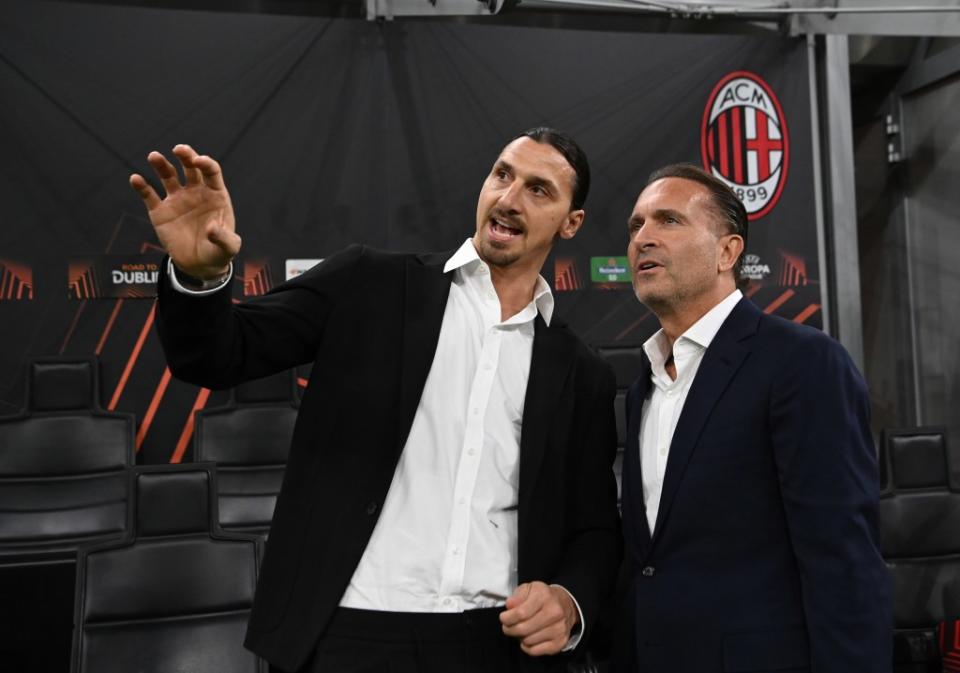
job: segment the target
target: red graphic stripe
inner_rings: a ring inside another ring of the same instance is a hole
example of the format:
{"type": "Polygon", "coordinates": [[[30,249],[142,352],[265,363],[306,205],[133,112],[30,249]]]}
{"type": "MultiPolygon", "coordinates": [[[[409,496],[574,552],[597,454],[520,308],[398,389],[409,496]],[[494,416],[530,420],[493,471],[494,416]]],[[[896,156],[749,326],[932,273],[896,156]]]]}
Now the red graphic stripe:
{"type": "Polygon", "coordinates": [[[66,334],[63,342],[59,350],[59,354],[63,354],[71,337],[77,326],[81,315],[85,307],[87,300],[83,299],[66,334]]]}
{"type": "Polygon", "coordinates": [[[652,312],[648,311],[638,319],[622,331],[614,338],[615,341],[619,341],[645,321],[646,319],[652,315],[652,312]]]}
{"type": "Polygon", "coordinates": [[[165,368],[164,372],[152,398],[139,429],[136,438],[136,451],[139,452],[144,439],[150,428],[154,419],[159,404],[165,393],[171,378],[171,373],[169,368],[165,368]]]}
{"type": "Polygon", "coordinates": [[[731,111],[732,116],[731,123],[733,151],[734,169],[733,181],[739,184],[744,184],[743,171],[743,155],[742,138],[743,132],[741,118],[741,107],[734,107],[731,111]]]}
{"type": "Polygon", "coordinates": [[[820,305],[815,303],[811,304],[793,318],[793,321],[797,323],[804,323],[807,319],[820,310],[820,305]]]}
{"type": "Polygon", "coordinates": [[[105,327],[100,339],[95,349],[95,354],[99,356],[111,331],[117,316],[124,302],[123,298],[118,299],[105,327]]]}
{"type": "Polygon", "coordinates": [[[156,305],[155,303],[149,313],[141,331],[137,341],[131,353],[123,373],[108,406],[108,410],[114,411],[128,381],[131,372],[139,356],[147,336],[154,320],[156,305]]]}
{"type": "Polygon", "coordinates": [[[764,309],[764,314],[771,314],[779,308],[795,294],[794,290],[788,289],[764,309]]]}
{"type": "Polygon", "coordinates": [[[210,390],[205,388],[201,388],[179,439],[174,452],[170,459],[170,463],[175,464],[180,464],[187,447],[191,441],[194,429],[194,418],[195,412],[205,407],[210,394],[210,390]]]}
{"type": "Polygon", "coordinates": [[[720,162],[720,173],[729,179],[730,173],[728,150],[727,141],[728,143],[727,119],[728,113],[724,112],[719,115],[718,122],[718,135],[720,144],[719,148],[720,162]]]}
{"type": "Polygon", "coordinates": [[[715,149],[714,145],[715,141],[715,130],[712,126],[708,132],[707,142],[709,162],[712,164],[716,161],[715,156],[715,149]]]}

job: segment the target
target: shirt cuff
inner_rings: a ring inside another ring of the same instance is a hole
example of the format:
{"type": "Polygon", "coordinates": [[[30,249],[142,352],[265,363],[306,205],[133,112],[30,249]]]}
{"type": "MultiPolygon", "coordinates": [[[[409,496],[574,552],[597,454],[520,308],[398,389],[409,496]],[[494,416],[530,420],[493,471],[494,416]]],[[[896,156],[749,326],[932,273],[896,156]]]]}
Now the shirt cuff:
{"type": "Polygon", "coordinates": [[[585,623],[582,611],[577,601],[571,592],[561,585],[557,584],[552,584],[551,586],[557,587],[566,592],[573,602],[577,610],[579,618],[579,628],[576,633],[571,634],[567,643],[561,651],[568,652],[576,648],[580,642],[585,629],[585,623]]]}
{"type": "Polygon", "coordinates": [[[233,273],[233,267],[232,260],[229,264],[229,268],[227,274],[223,278],[211,280],[204,280],[199,288],[195,289],[191,289],[184,286],[178,278],[178,272],[171,259],[168,259],[168,277],[173,288],[177,291],[184,294],[196,296],[203,296],[212,294],[221,289],[231,281],[233,273]]]}

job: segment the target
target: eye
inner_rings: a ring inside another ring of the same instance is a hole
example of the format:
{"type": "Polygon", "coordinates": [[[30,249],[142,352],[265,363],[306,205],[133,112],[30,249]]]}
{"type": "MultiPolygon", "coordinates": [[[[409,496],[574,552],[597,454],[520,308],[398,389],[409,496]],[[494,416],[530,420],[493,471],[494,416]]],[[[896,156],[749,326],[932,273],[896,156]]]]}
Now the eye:
{"type": "Polygon", "coordinates": [[[530,189],[535,194],[539,196],[543,196],[548,194],[547,190],[541,185],[532,185],[530,189]]]}
{"type": "Polygon", "coordinates": [[[500,168],[501,169],[495,169],[493,174],[496,179],[501,180],[506,180],[509,176],[508,172],[504,169],[500,168]]]}

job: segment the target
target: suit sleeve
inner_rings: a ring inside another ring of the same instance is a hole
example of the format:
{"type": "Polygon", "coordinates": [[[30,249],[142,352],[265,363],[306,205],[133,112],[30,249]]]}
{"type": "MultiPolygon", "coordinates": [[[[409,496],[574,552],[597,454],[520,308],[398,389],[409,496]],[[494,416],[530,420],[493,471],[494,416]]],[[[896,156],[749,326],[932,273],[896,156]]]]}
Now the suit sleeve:
{"type": "Polygon", "coordinates": [[[769,411],[771,434],[789,532],[799,570],[810,649],[812,673],[864,671],[890,671],[892,614],[888,574],[878,548],[878,515],[879,483],[877,461],[869,426],[869,403],[865,384],[842,346],[822,334],[806,336],[798,347],[785,354],[785,365],[772,390],[769,411]]]}
{"type": "Polygon", "coordinates": [[[259,378],[313,360],[328,316],[356,275],[363,256],[363,247],[351,246],[298,277],[279,286],[265,295],[237,304],[232,302],[230,283],[213,293],[202,296],[191,296],[173,289],[168,278],[166,258],[161,265],[156,316],[157,329],[171,372],[178,378],[197,385],[215,389],[230,387],[247,380],[259,378]]]}
{"type": "Polygon", "coordinates": [[[616,484],[613,467],[617,443],[615,411],[614,407],[615,381],[612,370],[606,363],[596,362],[591,383],[579,391],[575,435],[576,466],[570,472],[572,482],[569,487],[567,536],[562,564],[554,582],[563,586],[574,596],[584,616],[584,630],[582,639],[586,640],[613,588],[622,553],[622,543],[617,502],[616,484]]]}

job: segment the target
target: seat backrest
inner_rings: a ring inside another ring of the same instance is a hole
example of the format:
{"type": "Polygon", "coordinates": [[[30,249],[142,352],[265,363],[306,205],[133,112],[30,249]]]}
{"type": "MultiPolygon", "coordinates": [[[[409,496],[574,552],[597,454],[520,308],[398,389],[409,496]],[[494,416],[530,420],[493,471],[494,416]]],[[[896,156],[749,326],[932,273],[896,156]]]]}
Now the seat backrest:
{"type": "Polygon", "coordinates": [[[172,466],[136,467],[132,475],[132,489],[135,499],[128,537],[121,542],[81,549],[78,560],[72,671],[76,673],[160,673],[168,671],[266,673],[266,664],[243,647],[243,638],[256,584],[261,544],[255,536],[224,534],[216,523],[215,468],[211,463],[172,466]]]}
{"type": "Polygon", "coordinates": [[[615,408],[618,443],[618,450],[614,465],[619,497],[622,487],[622,470],[624,451],[626,440],[626,392],[642,371],[642,348],[633,346],[631,347],[606,347],[598,349],[598,354],[613,368],[616,379],[617,392],[614,403],[615,408]]]}
{"type": "Polygon", "coordinates": [[[133,415],[102,411],[98,398],[98,370],[96,361],[89,359],[46,358],[32,361],[28,364],[27,404],[21,414],[0,420],[0,564],[17,564],[72,559],[78,545],[120,537],[127,521],[128,485],[127,470],[134,464],[135,424],[133,415]]]}
{"type": "Polygon", "coordinates": [[[942,621],[960,617],[960,464],[949,448],[944,428],[927,427],[883,431],[880,454],[882,491],[879,512],[882,553],[891,572],[894,586],[894,622],[897,629],[933,629],[942,621]]]}
{"type": "Polygon", "coordinates": [[[290,370],[276,375],[241,385],[233,390],[230,402],[223,407],[206,409],[197,413],[194,437],[194,455],[198,461],[212,461],[218,465],[218,490],[220,525],[226,530],[266,533],[270,525],[277,496],[280,490],[298,409],[295,372],[290,370]]]}

